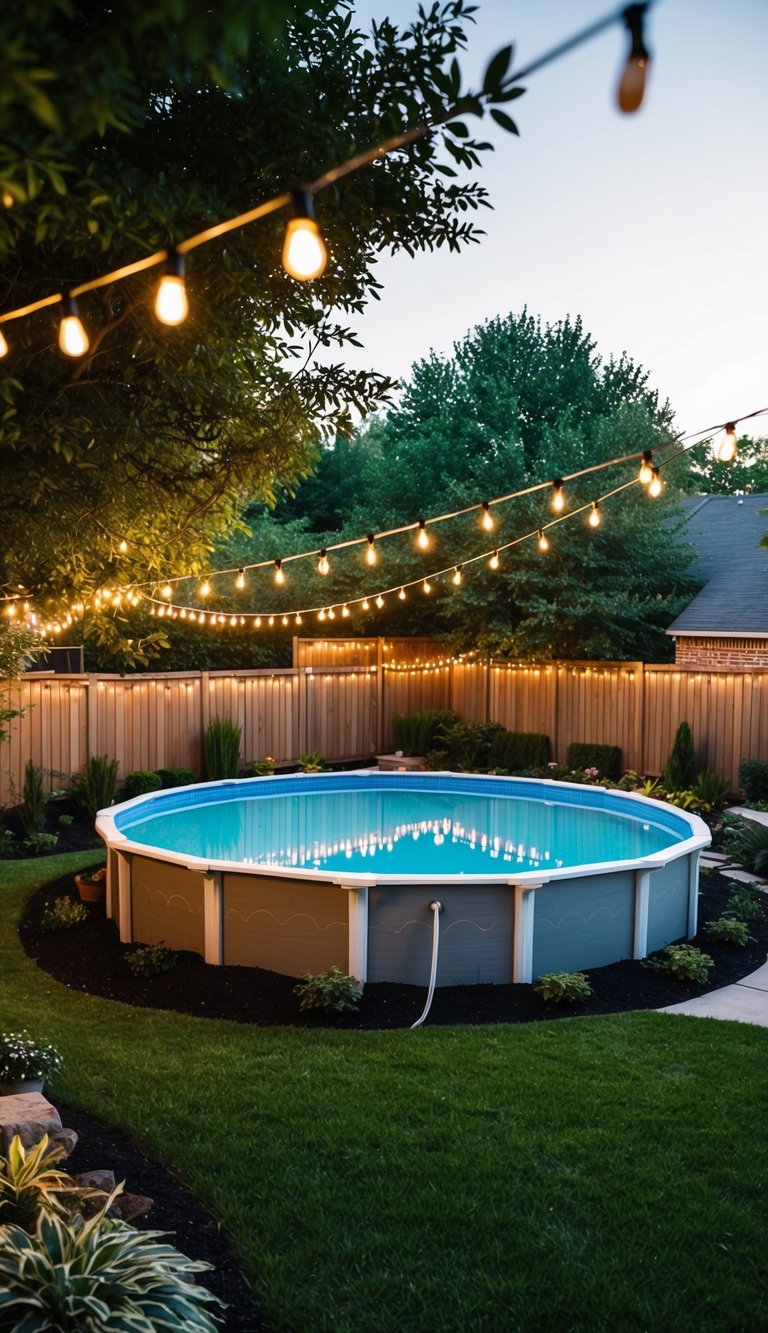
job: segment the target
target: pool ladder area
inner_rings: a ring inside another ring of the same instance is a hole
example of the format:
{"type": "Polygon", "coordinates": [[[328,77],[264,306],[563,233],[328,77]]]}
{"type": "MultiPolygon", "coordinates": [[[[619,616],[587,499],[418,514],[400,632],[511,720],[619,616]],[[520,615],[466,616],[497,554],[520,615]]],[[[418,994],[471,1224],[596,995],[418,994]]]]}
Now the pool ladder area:
{"type": "Polygon", "coordinates": [[[411,1026],[412,1030],[423,1024],[429,1013],[433,999],[436,981],[439,949],[439,920],[440,914],[443,910],[443,904],[438,900],[434,900],[429,903],[429,907],[433,914],[432,955],[427,999],[422,1014],[411,1026]]]}

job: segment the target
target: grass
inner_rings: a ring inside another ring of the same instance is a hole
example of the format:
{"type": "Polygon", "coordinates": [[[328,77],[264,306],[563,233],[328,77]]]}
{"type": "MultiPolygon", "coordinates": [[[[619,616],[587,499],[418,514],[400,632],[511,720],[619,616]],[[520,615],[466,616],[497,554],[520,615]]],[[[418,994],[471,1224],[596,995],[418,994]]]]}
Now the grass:
{"type": "Polygon", "coordinates": [[[67,1067],[53,1092],[127,1130],[149,1154],[173,1166],[222,1217],[274,1329],[342,1333],[488,1330],[720,1330],[766,1326],[768,1309],[764,1261],[764,1197],[768,1175],[764,1111],[767,1032],[743,1025],[645,1013],[527,1025],[370,1033],[256,1029],[126,1006],[72,992],[41,973],[23,954],[14,927],[24,900],[38,885],[94,860],[94,854],[74,854],[0,868],[0,1012],[3,1026],[24,1025],[61,1046],[67,1067]]]}

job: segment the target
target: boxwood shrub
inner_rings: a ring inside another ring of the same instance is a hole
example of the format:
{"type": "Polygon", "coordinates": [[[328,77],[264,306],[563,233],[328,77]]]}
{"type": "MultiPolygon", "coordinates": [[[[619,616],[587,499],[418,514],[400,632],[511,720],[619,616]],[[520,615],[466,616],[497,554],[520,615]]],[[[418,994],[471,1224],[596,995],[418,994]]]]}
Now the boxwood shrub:
{"type": "Polygon", "coordinates": [[[739,769],[739,783],[749,801],[768,801],[768,760],[746,759],[741,762],[739,769]]]}
{"type": "Polygon", "coordinates": [[[567,753],[567,766],[571,769],[597,768],[600,776],[616,779],[620,776],[621,768],[621,751],[618,746],[581,742],[574,742],[569,745],[567,753]]]}
{"type": "Polygon", "coordinates": [[[550,761],[550,744],[548,736],[539,733],[511,732],[502,729],[492,740],[489,760],[491,768],[501,768],[510,772],[543,767],[550,761]]]}
{"type": "Polygon", "coordinates": [[[154,772],[142,770],[136,770],[128,775],[126,779],[124,794],[126,800],[140,795],[159,790],[162,785],[160,776],[154,772]]]}

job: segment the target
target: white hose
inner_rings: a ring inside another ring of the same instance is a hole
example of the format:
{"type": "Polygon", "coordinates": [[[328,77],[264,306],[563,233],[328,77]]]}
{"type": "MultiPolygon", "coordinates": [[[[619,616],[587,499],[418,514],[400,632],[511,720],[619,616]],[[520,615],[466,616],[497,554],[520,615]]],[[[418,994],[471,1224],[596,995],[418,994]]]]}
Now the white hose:
{"type": "Polygon", "coordinates": [[[420,1017],[410,1026],[412,1030],[423,1024],[429,1013],[433,999],[436,981],[439,945],[439,917],[444,905],[439,901],[435,900],[428,905],[433,912],[433,933],[431,966],[427,999],[424,1009],[420,1017]]]}

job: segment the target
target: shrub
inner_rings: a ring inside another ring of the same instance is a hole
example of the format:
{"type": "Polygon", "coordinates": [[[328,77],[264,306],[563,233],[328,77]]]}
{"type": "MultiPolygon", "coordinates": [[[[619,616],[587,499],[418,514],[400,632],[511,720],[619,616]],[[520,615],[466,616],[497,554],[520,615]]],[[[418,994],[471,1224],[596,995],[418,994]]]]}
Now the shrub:
{"type": "Polygon", "coordinates": [[[502,729],[492,739],[489,752],[489,764],[491,768],[514,771],[545,766],[549,762],[550,745],[548,736],[536,733],[512,732],[502,729]]]}
{"type": "Polygon", "coordinates": [[[203,744],[205,773],[208,780],[225,780],[237,777],[240,761],[239,757],[241,734],[242,729],[229,718],[216,717],[210,722],[205,731],[203,744]]]}
{"type": "Polygon", "coordinates": [[[46,904],[41,920],[40,929],[45,933],[52,933],[69,929],[83,923],[88,920],[88,910],[85,904],[66,896],[62,896],[55,899],[52,905],[46,904]]]}
{"type": "Polygon", "coordinates": [[[114,801],[119,763],[117,759],[110,760],[106,754],[102,756],[90,756],[84,772],[73,776],[71,787],[72,794],[81,813],[87,818],[94,820],[99,810],[106,808],[114,801]]]}
{"type": "Polygon", "coordinates": [[[51,832],[47,832],[43,830],[31,834],[24,839],[24,845],[29,851],[37,853],[48,850],[52,850],[58,844],[58,834],[51,832]]]}
{"type": "Polygon", "coordinates": [[[534,990],[547,1002],[553,1002],[557,1003],[565,1001],[572,1003],[588,999],[593,993],[593,988],[587,976],[581,972],[568,973],[558,972],[553,972],[541,975],[534,984],[534,990]]]}
{"type": "Polygon", "coordinates": [[[341,1012],[355,1009],[363,993],[363,989],[357,979],[344,973],[337,965],[333,965],[325,971],[317,974],[306,973],[304,979],[294,989],[294,994],[300,997],[300,1010],[318,1008],[330,1012],[341,1012]]]}
{"type": "Polygon", "coordinates": [[[687,721],[682,721],[678,727],[670,754],[663,772],[663,785],[668,791],[677,792],[690,789],[694,779],[696,770],[696,761],[691,730],[687,721]]]}
{"type": "Polygon", "coordinates": [[[247,777],[254,777],[274,775],[275,769],[275,762],[270,756],[263,759],[252,760],[244,766],[243,775],[247,777]]]}
{"type": "Polygon", "coordinates": [[[730,781],[708,768],[704,768],[699,773],[691,789],[694,795],[704,808],[711,810],[722,808],[726,803],[730,794],[730,781]]]}
{"type": "Polygon", "coordinates": [[[165,946],[162,940],[152,945],[139,945],[125,954],[125,960],[134,975],[149,977],[165,973],[173,969],[178,961],[178,954],[173,950],[165,946]]]}
{"type": "Polygon", "coordinates": [[[41,1211],[68,1214],[70,1210],[67,1206],[78,1193],[71,1178],[65,1173],[56,1169],[56,1165],[64,1156],[62,1148],[50,1147],[47,1134],[32,1147],[24,1148],[19,1135],[14,1135],[5,1158],[0,1155],[0,1226],[16,1225],[28,1232],[33,1231],[41,1211]]]}
{"type": "Polygon", "coordinates": [[[196,774],[191,770],[184,768],[163,768],[157,771],[158,778],[159,776],[161,788],[169,788],[190,785],[197,781],[196,774]]]}
{"type": "Polygon", "coordinates": [[[669,974],[679,982],[692,981],[704,984],[708,981],[710,971],[714,966],[714,960],[695,946],[687,944],[671,944],[666,946],[661,957],[644,959],[644,965],[652,969],[669,974]]]}
{"type": "Polygon", "coordinates": [[[34,764],[33,760],[29,759],[26,764],[23,788],[23,800],[19,810],[19,816],[23,835],[27,840],[44,830],[46,799],[43,788],[43,779],[42,770],[34,764]]]}
{"type": "Polygon", "coordinates": [[[405,715],[395,715],[392,720],[395,748],[407,756],[424,756],[434,747],[436,730],[442,726],[451,726],[458,721],[457,715],[451,710],[426,709],[405,715]]]}
{"type": "Polygon", "coordinates": [[[617,746],[592,743],[572,742],[568,748],[566,761],[568,769],[578,769],[585,770],[591,768],[597,769],[599,776],[614,779],[618,778],[621,770],[621,751],[617,746]]]}
{"type": "Polygon", "coordinates": [[[3,1327],[21,1329],[89,1330],[93,1333],[107,1333],[118,1328],[145,1333],[197,1330],[201,1333],[215,1333],[221,1303],[213,1293],[191,1281],[191,1275],[211,1268],[209,1264],[191,1260],[162,1241],[163,1232],[141,1231],[105,1216],[115,1197],[114,1191],[103,1208],[87,1222],[78,1214],[69,1223],[43,1208],[32,1236],[16,1225],[3,1228],[0,1240],[0,1287],[3,1293],[3,1327]]]}
{"type": "Polygon", "coordinates": [[[125,799],[131,799],[140,795],[160,790],[162,783],[159,774],[150,771],[136,770],[127,776],[123,795],[125,799]]]}
{"type": "Polygon", "coordinates": [[[750,938],[746,921],[723,916],[718,919],[707,924],[703,929],[703,933],[716,942],[726,944],[730,944],[742,947],[746,946],[750,938]]]}
{"type": "Polygon", "coordinates": [[[302,772],[307,774],[325,772],[325,762],[319,751],[302,754],[297,757],[297,762],[302,772]]]}
{"type": "Polygon", "coordinates": [[[428,753],[430,767],[447,767],[454,770],[473,772],[487,770],[490,766],[491,748],[496,736],[504,729],[497,723],[466,723],[454,722],[450,724],[443,723],[437,728],[434,737],[436,748],[428,753]]]}
{"type": "Polygon", "coordinates": [[[760,916],[762,912],[761,904],[747,889],[736,882],[730,882],[731,892],[724,911],[724,916],[745,922],[760,916]]]}
{"type": "Polygon", "coordinates": [[[58,1072],[62,1065],[62,1059],[56,1048],[49,1043],[37,1041],[24,1029],[19,1032],[7,1032],[0,1034],[0,1081],[6,1083],[27,1079],[47,1078],[58,1072]]]}
{"type": "Polygon", "coordinates": [[[728,828],[723,839],[723,847],[727,854],[737,860],[747,869],[756,874],[768,873],[768,827],[748,820],[740,819],[737,823],[728,828]]]}
{"type": "Polygon", "coordinates": [[[58,824],[62,827],[66,827],[71,826],[74,821],[74,816],[71,814],[61,814],[58,818],[58,824]]]}
{"type": "Polygon", "coordinates": [[[747,798],[750,802],[763,801],[768,801],[768,760],[746,759],[741,762],[739,769],[739,780],[740,786],[745,792],[747,798]]]}

